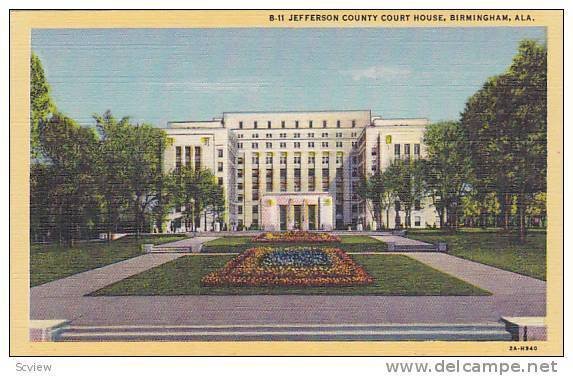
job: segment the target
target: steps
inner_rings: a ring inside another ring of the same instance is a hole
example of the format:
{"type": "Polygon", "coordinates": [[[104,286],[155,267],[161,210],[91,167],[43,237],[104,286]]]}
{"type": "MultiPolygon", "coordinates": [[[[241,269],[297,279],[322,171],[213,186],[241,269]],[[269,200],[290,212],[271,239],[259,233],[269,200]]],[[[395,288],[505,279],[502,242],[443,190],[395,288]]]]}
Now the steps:
{"type": "Polygon", "coordinates": [[[480,324],[332,324],[248,325],[225,325],[143,326],[128,325],[124,326],[70,326],[59,334],[57,341],[509,341],[513,338],[502,323],[482,323],[480,324]]]}

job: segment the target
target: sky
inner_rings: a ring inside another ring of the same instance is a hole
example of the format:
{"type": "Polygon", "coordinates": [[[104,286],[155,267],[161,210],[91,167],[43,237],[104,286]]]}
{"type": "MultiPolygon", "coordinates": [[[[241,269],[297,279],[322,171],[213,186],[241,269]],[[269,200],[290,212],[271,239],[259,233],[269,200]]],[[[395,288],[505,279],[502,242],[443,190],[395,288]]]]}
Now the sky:
{"type": "Polygon", "coordinates": [[[422,28],[256,29],[35,29],[32,33],[32,50],[40,57],[52,90],[52,96],[59,110],[84,125],[93,124],[92,115],[109,109],[117,117],[129,116],[136,122],[147,122],[163,128],[168,121],[205,120],[221,116],[222,112],[245,111],[294,111],[367,109],[385,118],[425,117],[433,121],[458,119],[467,99],[480,88],[487,78],[504,72],[510,65],[520,40],[527,38],[546,42],[545,28],[422,28]]]}

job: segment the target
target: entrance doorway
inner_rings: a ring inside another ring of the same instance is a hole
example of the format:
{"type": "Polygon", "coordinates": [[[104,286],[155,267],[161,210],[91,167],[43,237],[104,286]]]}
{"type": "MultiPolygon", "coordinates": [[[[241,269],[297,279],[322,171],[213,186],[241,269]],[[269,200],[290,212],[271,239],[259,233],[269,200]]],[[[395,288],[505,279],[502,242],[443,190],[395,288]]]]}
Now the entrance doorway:
{"type": "Polygon", "coordinates": [[[302,208],[302,206],[300,205],[294,205],[294,229],[300,230],[301,228],[302,208]]]}
{"type": "Polygon", "coordinates": [[[308,205],[307,211],[308,209],[309,229],[311,230],[315,230],[317,229],[316,212],[316,205],[308,205]]]}
{"type": "Polygon", "coordinates": [[[280,230],[284,231],[285,230],[287,229],[287,206],[285,205],[281,205],[279,206],[280,214],[280,230]]]}

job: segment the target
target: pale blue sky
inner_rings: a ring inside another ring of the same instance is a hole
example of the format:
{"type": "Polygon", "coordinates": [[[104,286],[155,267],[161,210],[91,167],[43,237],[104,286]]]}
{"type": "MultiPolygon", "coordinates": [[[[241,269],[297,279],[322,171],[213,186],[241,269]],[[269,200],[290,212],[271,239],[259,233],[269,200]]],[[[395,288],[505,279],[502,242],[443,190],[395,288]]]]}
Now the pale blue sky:
{"type": "Polygon", "coordinates": [[[91,115],[110,109],[117,117],[130,116],[136,121],[165,126],[166,121],[185,120],[202,120],[220,116],[222,112],[249,111],[368,109],[384,117],[426,117],[433,121],[458,118],[468,97],[478,89],[488,77],[502,72],[508,67],[521,39],[530,38],[545,42],[545,28],[439,28],[281,29],[251,29],[39,29],[32,31],[32,48],[41,58],[58,108],[82,124],[92,124],[91,115]]]}

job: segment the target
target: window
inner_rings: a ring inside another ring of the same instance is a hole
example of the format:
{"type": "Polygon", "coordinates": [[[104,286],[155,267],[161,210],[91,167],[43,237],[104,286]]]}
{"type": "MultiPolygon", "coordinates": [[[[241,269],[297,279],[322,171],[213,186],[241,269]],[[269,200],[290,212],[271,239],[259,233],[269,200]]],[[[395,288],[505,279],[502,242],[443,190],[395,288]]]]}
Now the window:
{"type": "Polygon", "coordinates": [[[352,171],[352,177],[356,177],[358,176],[358,172],[357,168],[353,168],[352,171]]]}
{"type": "Polygon", "coordinates": [[[337,128],[340,128],[341,126],[341,121],[339,120],[337,120],[336,124],[337,128]]]}
{"type": "Polygon", "coordinates": [[[322,133],[322,138],[327,138],[328,137],[328,133],[322,133]]]}
{"type": "Polygon", "coordinates": [[[220,177],[218,179],[218,184],[219,186],[223,186],[223,179],[224,178],[220,177]]]}
{"type": "Polygon", "coordinates": [[[286,169],[281,169],[280,172],[280,191],[282,192],[286,192],[287,188],[287,182],[286,184],[287,174],[286,169]]]}
{"type": "Polygon", "coordinates": [[[251,145],[252,149],[258,149],[258,144],[257,142],[253,142],[251,145]]]}
{"type": "Polygon", "coordinates": [[[194,156],[195,170],[198,171],[202,168],[201,163],[201,147],[197,146],[194,149],[194,156]]]}
{"type": "Polygon", "coordinates": [[[223,162],[218,162],[218,166],[217,168],[218,172],[223,172],[223,162]]]}
{"type": "Polygon", "coordinates": [[[267,133],[266,136],[266,138],[272,138],[272,133],[267,133]]]}
{"type": "Polygon", "coordinates": [[[400,144],[395,144],[394,153],[396,158],[399,158],[400,157],[400,153],[401,149],[400,144]]]}
{"type": "Polygon", "coordinates": [[[322,144],[321,144],[323,148],[327,148],[329,145],[329,143],[327,142],[322,142],[322,144]]]}
{"type": "Polygon", "coordinates": [[[353,146],[351,147],[356,147],[357,146],[357,142],[356,141],[352,141],[351,145],[353,146]]]}
{"type": "Polygon", "coordinates": [[[238,157],[237,159],[237,163],[238,165],[242,165],[243,163],[243,157],[238,157]]]}
{"type": "Polygon", "coordinates": [[[327,168],[323,168],[322,171],[322,191],[328,191],[329,187],[329,169],[327,168]]]}
{"type": "Polygon", "coordinates": [[[356,132],[352,132],[351,135],[351,137],[357,137],[357,133],[356,132]]]}
{"type": "Polygon", "coordinates": [[[237,138],[241,139],[244,138],[244,134],[240,133],[242,134],[238,134],[237,137],[237,138]]]}
{"type": "Polygon", "coordinates": [[[296,168],[298,169],[294,169],[294,191],[299,192],[301,191],[301,172],[300,168],[296,168]]]}
{"type": "Polygon", "coordinates": [[[256,139],[260,138],[259,137],[258,133],[253,133],[252,136],[252,138],[256,139]]]}
{"type": "Polygon", "coordinates": [[[237,188],[240,192],[241,191],[243,190],[243,186],[244,187],[242,182],[238,182],[240,183],[237,183],[237,188]]]}
{"type": "Polygon", "coordinates": [[[285,153],[281,153],[280,158],[280,164],[287,164],[287,154],[285,153]]]}
{"type": "Polygon", "coordinates": [[[299,128],[299,122],[297,119],[295,122],[295,128],[299,128]]]}
{"type": "Polygon", "coordinates": [[[294,164],[300,164],[301,162],[301,157],[300,152],[299,154],[295,154],[294,159],[294,164]]]}
{"type": "Polygon", "coordinates": [[[414,144],[414,155],[419,157],[420,155],[420,144],[414,144]]]}
{"type": "Polygon", "coordinates": [[[371,154],[372,156],[376,156],[377,154],[377,149],[376,147],[372,147],[371,154]]]}
{"type": "Polygon", "coordinates": [[[271,121],[267,121],[267,128],[270,129],[271,129],[271,123],[272,125],[271,121]]]}
{"type": "Polygon", "coordinates": [[[294,133],[294,138],[300,138],[300,133],[294,133]]]}
{"type": "Polygon", "coordinates": [[[287,134],[285,133],[280,133],[279,137],[282,138],[286,138],[287,134]]]}
{"type": "Polygon", "coordinates": [[[181,169],[182,163],[182,150],[181,146],[176,146],[176,164],[175,166],[177,170],[181,169]]]}
{"type": "Polygon", "coordinates": [[[258,205],[253,205],[252,208],[252,214],[257,215],[258,213],[258,205]]]}
{"type": "Polygon", "coordinates": [[[254,121],[254,129],[258,129],[258,122],[256,121],[254,121]]]}
{"type": "Polygon", "coordinates": [[[352,120],[352,128],[355,128],[356,124],[356,120],[352,120]]]}
{"type": "Polygon", "coordinates": [[[316,187],[315,169],[313,168],[309,169],[308,170],[308,190],[311,191],[315,191],[316,187]]]}
{"type": "Polygon", "coordinates": [[[273,190],[273,183],[272,179],[273,175],[273,169],[267,169],[266,172],[266,191],[270,191],[269,192],[273,190]]]}
{"type": "Polygon", "coordinates": [[[309,128],[313,128],[313,121],[311,120],[309,120],[309,128]]]}
{"type": "Polygon", "coordinates": [[[241,142],[237,143],[237,147],[238,149],[242,149],[243,148],[243,144],[244,143],[241,142]]]}
{"type": "Polygon", "coordinates": [[[239,124],[239,129],[243,129],[243,121],[240,121],[239,124]]]}
{"type": "Polygon", "coordinates": [[[243,171],[245,170],[241,169],[238,169],[237,172],[237,176],[238,178],[242,178],[243,176],[243,171]]]}
{"type": "Polygon", "coordinates": [[[330,155],[326,154],[322,156],[322,163],[324,164],[328,164],[329,162],[329,156],[330,155]]]}
{"type": "Polygon", "coordinates": [[[327,121],[325,120],[323,120],[323,128],[326,128],[327,126],[327,121]]]}
{"type": "Polygon", "coordinates": [[[336,157],[336,163],[338,164],[342,164],[343,162],[343,155],[341,154],[337,154],[336,157]]]}
{"type": "Polygon", "coordinates": [[[336,135],[337,138],[342,138],[343,134],[342,132],[337,132],[336,135]]]}
{"type": "Polygon", "coordinates": [[[309,155],[308,158],[308,164],[313,165],[315,164],[315,158],[314,153],[313,155],[309,155]]]}
{"type": "Polygon", "coordinates": [[[404,154],[406,155],[410,155],[410,144],[404,144],[404,154]]]}
{"type": "Polygon", "coordinates": [[[308,142],[308,146],[309,148],[313,148],[315,146],[314,142],[308,142]]]}
{"type": "Polygon", "coordinates": [[[282,142],[279,144],[280,148],[286,148],[286,143],[284,142],[282,142]]]}
{"type": "Polygon", "coordinates": [[[272,148],[272,142],[266,142],[266,148],[272,148]]]}
{"type": "Polygon", "coordinates": [[[221,158],[224,156],[224,152],[223,149],[218,149],[218,157],[221,158]]]}
{"type": "Polygon", "coordinates": [[[342,147],[343,145],[341,141],[337,141],[339,142],[336,142],[336,147],[342,147]]]}
{"type": "Polygon", "coordinates": [[[421,217],[419,216],[415,216],[414,225],[414,226],[419,227],[421,226],[421,217]]]}
{"type": "Polygon", "coordinates": [[[311,132],[307,134],[308,138],[314,138],[314,134],[315,133],[311,132]]]}
{"type": "Polygon", "coordinates": [[[284,129],[286,125],[285,126],[285,121],[281,121],[281,128],[283,128],[284,129]]]}
{"type": "Polygon", "coordinates": [[[259,162],[259,155],[258,153],[254,153],[252,156],[252,164],[257,165],[259,162]]]}
{"type": "Polygon", "coordinates": [[[377,168],[377,167],[374,163],[371,167],[372,172],[376,172],[377,168]]]}
{"type": "Polygon", "coordinates": [[[294,148],[300,148],[300,142],[294,142],[294,148]]]}
{"type": "Polygon", "coordinates": [[[237,208],[238,215],[239,214],[243,214],[243,206],[241,205],[240,204],[237,208]]]}
{"type": "Polygon", "coordinates": [[[188,168],[191,164],[191,147],[189,146],[185,146],[185,164],[188,168]]]}
{"type": "Polygon", "coordinates": [[[414,203],[414,210],[421,210],[421,204],[420,199],[416,199],[414,203]]]}
{"type": "Polygon", "coordinates": [[[266,164],[272,164],[273,162],[273,157],[272,153],[267,153],[266,156],[266,164]]]}

